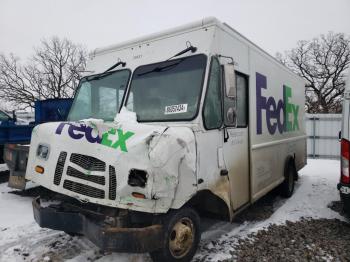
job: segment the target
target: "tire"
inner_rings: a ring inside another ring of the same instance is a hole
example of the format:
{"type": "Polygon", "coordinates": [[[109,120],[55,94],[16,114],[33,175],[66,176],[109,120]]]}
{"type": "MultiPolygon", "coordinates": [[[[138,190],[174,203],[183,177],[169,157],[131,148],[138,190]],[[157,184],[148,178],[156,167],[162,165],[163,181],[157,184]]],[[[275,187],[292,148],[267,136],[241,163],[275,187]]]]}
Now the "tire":
{"type": "Polygon", "coordinates": [[[340,197],[342,205],[342,211],[348,216],[350,216],[350,198],[348,194],[344,194],[340,193],[340,197]]]}
{"type": "Polygon", "coordinates": [[[296,170],[294,164],[292,160],[289,160],[286,164],[284,172],[284,175],[285,179],[281,185],[280,184],[279,191],[280,195],[285,198],[288,198],[292,196],[294,191],[295,178],[297,177],[296,170]]]}
{"type": "Polygon", "coordinates": [[[200,217],[194,209],[185,207],[178,210],[174,210],[170,211],[167,215],[162,218],[162,222],[164,231],[164,237],[165,243],[164,247],[160,249],[150,253],[152,260],[156,262],[160,261],[175,262],[184,262],[191,261],[197,249],[198,245],[200,241],[201,234],[200,229],[200,217]]]}

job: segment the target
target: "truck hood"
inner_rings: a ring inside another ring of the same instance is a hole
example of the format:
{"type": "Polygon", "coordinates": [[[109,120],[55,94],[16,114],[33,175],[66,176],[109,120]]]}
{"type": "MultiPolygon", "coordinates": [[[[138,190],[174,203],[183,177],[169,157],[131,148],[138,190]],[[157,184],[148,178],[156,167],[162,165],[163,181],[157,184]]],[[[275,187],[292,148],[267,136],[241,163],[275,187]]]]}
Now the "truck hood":
{"type": "Polygon", "coordinates": [[[173,201],[181,172],[185,172],[196,181],[196,155],[194,134],[190,128],[184,127],[170,127],[158,125],[139,124],[132,112],[125,111],[116,117],[115,122],[106,122],[96,119],[88,119],[77,122],[64,122],[41,124],[33,130],[27,169],[26,178],[52,190],[89,202],[149,212],[166,212],[173,201]],[[135,170],[142,173],[145,180],[144,186],[137,186],[130,184],[130,176],[135,170]],[[37,149],[40,144],[49,147],[49,154],[46,160],[37,157],[37,149]],[[37,165],[44,167],[44,174],[39,174],[34,171],[37,165]],[[144,195],[144,199],[132,197],[134,192],[144,195]]]}

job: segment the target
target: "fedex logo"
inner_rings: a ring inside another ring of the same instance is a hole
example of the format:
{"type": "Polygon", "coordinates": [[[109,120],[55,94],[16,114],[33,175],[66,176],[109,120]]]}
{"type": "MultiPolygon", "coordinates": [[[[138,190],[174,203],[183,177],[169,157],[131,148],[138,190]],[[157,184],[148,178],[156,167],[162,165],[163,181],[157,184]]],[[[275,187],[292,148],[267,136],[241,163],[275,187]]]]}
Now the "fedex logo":
{"type": "Polygon", "coordinates": [[[124,133],[122,129],[116,129],[112,128],[106,132],[102,134],[102,138],[98,135],[93,135],[93,128],[89,126],[82,124],[78,125],[74,125],[71,123],[66,123],[64,122],[59,124],[55,132],[57,135],[61,135],[63,130],[65,126],[68,126],[67,134],[73,139],[77,140],[81,139],[85,136],[86,141],[90,143],[95,143],[99,144],[116,149],[119,148],[122,152],[127,152],[126,140],[135,134],[132,132],[128,131],[124,133]],[[115,140],[111,137],[114,136],[117,135],[118,139],[115,140]]]}
{"type": "Polygon", "coordinates": [[[262,134],[262,116],[264,112],[266,115],[266,124],[268,131],[271,135],[275,135],[276,129],[281,134],[285,132],[299,130],[298,119],[299,106],[291,103],[292,93],[292,89],[284,84],[283,87],[283,98],[276,102],[275,98],[271,96],[268,98],[262,95],[262,90],[267,88],[267,77],[259,73],[256,73],[256,97],[257,129],[257,134],[262,134]]]}

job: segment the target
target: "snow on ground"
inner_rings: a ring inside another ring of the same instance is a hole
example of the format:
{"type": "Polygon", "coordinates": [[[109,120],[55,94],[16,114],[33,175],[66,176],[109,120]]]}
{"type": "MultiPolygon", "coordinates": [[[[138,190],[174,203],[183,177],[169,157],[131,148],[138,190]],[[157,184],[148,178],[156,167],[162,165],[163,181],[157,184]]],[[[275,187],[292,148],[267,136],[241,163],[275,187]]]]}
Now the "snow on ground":
{"type": "MultiPolygon", "coordinates": [[[[35,223],[32,213],[31,198],[8,193],[10,190],[4,182],[0,187],[0,261],[50,261],[61,261],[80,262],[89,260],[102,262],[117,261],[150,261],[149,255],[140,254],[101,254],[97,248],[89,241],[81,237],[72,237],[62,232],[46,229],[42,229],[35,223]]],[[[230,251],[233,242],[237,237],[249,234],[267,226],[271,223],[281,224],[287,220],[294,221],[298,220],[302,217],[325,218],[333,218],[344,219],[340,215],[327,207],[330,202],[340,200],[336,187],[339,177],[339,161],[331,160],[308,160],[308,164],[300,173],[300,177],[295,189],[295,193],[291,198],[286,200],[278,198],[274,203],[274,212],[269,219],[257,222],[230,223],[213,221],[202,235],[201,246],[194,260],[202,259],[216,261],[221,259],[230,258],[230,251]],[[212,251],[216,242],[220,245],[212,251]]]]}
{"type": "Polygon", "coordinates": [[[306,167],[300,171],[300,181],[297,182],[294,195],[289,199],[284,202],[282,206],[278,207],[274,213],[269,219],[258,224],[251,230],[255,231],[272,223],[278,224],[283,223],[287,220],[292,221],[296,221],[302,217],[323,218],[333,218],[344,219],[336,212],[327,207],[328,204],[333,201],[339,200],[339,194],[337,188],[340,176],[340,162],[333,160],[315,160],[309,159],[306,167]]]}

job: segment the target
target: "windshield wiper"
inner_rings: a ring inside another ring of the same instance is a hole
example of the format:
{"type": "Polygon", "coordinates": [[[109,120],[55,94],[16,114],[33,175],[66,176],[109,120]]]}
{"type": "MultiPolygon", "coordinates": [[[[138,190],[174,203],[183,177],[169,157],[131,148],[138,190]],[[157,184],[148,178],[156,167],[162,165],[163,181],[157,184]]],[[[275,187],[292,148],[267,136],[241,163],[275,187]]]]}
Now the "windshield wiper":
{"type": "Polygon", "coordinates": [[[166,61],[168,61],[173,58],[181,55],[186,53],[190,51],[193,53],[197,51],[197,47],[195,47],[191,45],[190,46],[183,50],[179,52],[173,56],[167,59],[166,61]]]}
{"type": "Polygon", "coordinates": [[[87,81],[98,80],[107,76],[115,72],[109,72],[113,69],[119,66],[119,65],[123,65],[121,66],[124,67],[126,66],[126,63],[121,61],[120,61],[118,62],[111,67],[107,69],[107,70],[100,74],[93,76],[88,76],[85,78],[87,81]]]}
{"type": "MultiPolygon", "coordinates": [[[[162,66],[158,66],[151,70],[143,73],[138,74],[138,76],[142,76],[153,72],[161,72],[165,70],[165,69],[169,69],[173,67],[174,66],[176,66],[182,62],[185,58],[182,59],[173,64],[162,66]]],[[[190,51],[193,53],[197,51],[197,47],[190,45],[190,46],[164,61],[168,61],[173,58],[181,55],[186,53],[190,51]]]]}
{"type": "Polygon", "coordinates": [[[105,71],[102,73],[106,73],[119,66],[119,65],[123,65],[121,66],[124,67],[126,66],[126,62],[120,61],[118,61],[118,62],[109,68],[105,71]]]}
{"type": "Polygon", "coordinates": [[[184,59],[180,59],[182,60],[175,62],[177,63],[169,64],[171,65],[158,66],[153,69],[149,71],[147,71],[143,73],[138,74],[138,76],[142,76],[150,73],[157,72],[162,72],[166,70],[164,69],[169,69],[169,70],[174,67],[181,63],[184,59]]]}
{"type": "Polygon", "coordinates": [[[115,72],[105,72],[103,73],[102,73],[98,75],[90,76],[86,76],[84,79],[88,81],[98,80],[110,75],[114,73],[115,72]]]}

